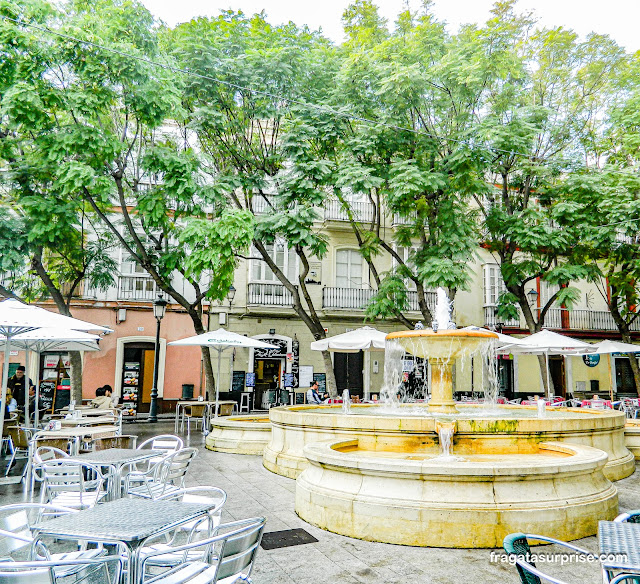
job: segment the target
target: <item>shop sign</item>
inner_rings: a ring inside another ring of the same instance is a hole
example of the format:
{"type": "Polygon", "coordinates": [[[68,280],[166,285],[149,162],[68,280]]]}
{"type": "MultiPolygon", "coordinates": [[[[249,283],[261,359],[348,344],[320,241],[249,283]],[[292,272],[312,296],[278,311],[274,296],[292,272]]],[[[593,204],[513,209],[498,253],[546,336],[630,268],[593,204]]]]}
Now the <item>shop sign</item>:
{"type": "Polygon", "coordinates": [[[587,354],[582,356],[583,362],[589,367],[595,367],[599,364],[600,360],[600,355],[598,354],[587,354]]]}

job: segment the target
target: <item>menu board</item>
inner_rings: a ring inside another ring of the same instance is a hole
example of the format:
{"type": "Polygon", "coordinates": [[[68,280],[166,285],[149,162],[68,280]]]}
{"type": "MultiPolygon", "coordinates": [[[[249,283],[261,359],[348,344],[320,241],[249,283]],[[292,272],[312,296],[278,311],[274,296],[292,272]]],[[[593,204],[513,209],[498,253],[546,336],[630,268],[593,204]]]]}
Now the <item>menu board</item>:
{"type": "Polygon", "coordinates": [[[134,417],[137,415],[140,373],[140,362],[136,361],[125,361],[124,365],[122,389],[123,412],[123,416],[134,417]]]}
{"type": "Polygon", "coordinates": [[[326,373],[313,373],[313,380],[318,382],[318,394],[322,397],[326,391],[326,373]]]}
{"type": "Polygon", "coordinates": [[[244,392],[245,373],[244,371],[233,371],[232,385],[231,392],[244,392]]]}
{"type": "Polygon", "coordinates": [[[39,410],[52,411],[54,396],[56,392],[56,383],[55,378],[54,380],[42,381],[40,382],[39,391],[39,410]]]}
{"type": "Polygon", "coordinates": [[[55,395],[55,399],[54,410],[59,410],[66,407],[70,404],[70,396],[71,394],[70,387],[62,386],[58,386],[55,395]]]}

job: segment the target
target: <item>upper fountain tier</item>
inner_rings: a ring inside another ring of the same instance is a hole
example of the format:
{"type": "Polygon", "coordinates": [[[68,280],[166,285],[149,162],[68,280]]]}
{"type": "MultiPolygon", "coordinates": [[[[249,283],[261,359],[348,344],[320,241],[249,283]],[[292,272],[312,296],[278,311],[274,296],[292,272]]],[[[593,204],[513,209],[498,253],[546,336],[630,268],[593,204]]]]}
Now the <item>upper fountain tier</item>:
{"type": "Polygon", "coordinates": [[[427,329],[392,332],[386,336],[387,341],[396,341],[407,352],[421,358],[426,358],[430,360],[453,361],[461,356],[474,353],[493,340],[498,338],[497,334],[491,332],[459,330],[439,330],[435,332],[427,329]]]}

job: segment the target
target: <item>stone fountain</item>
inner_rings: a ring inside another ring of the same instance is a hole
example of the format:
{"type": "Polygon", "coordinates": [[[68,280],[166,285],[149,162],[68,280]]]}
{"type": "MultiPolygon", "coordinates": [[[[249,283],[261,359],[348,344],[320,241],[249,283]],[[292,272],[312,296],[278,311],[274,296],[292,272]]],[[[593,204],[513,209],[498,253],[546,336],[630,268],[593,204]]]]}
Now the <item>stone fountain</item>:
{"type": "Polygon", "coordinates": [[[545,534],[569,540],[596,534],[598,519],[614,518],[617,512],[617,491],[610,481],[631,475],[635,468],[634,458],[624,444],[625,415],[621,412],[562,408],[550,410],[539,416],[537,407],[462,405],[453,401],[452,366],[478,353],[486,363],[494,361],[489,349],[496,334],[453,330],[447,311],[441,311],[432,329],[388,334],[385,358],[385,405],[352,404],[343,410],[340,406],[291,406],[271,409],[272,436],[262,456],[265,468],[296,479],[296,513],[306,521],[331,531],[356,538],[400,544],[443,547],[499,547],[506,534],[517,531],[545,534]],[[395,398],[401,377],[401,361],[405,352],[430,360],[431,398],[427,405],[399,404],[395,398]]]}

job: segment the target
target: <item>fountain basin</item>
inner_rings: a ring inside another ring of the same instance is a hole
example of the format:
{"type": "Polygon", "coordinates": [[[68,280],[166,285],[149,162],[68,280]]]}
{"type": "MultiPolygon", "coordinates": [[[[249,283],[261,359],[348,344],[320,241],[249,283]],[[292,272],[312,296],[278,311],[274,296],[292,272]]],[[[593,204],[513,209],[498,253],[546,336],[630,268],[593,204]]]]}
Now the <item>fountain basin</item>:
{"type": "Polygon", "coordinates": [[[480,406],[457,405],[461,412],[455,416],[431,415],[423,409],[410,404],[402,405],[395,410],[388,410],[381,406],[353,404],[350,415],[343,415],[339,406],[285,406],[269,410],[272,429],[271,439],[264,450],[263,463],[268,470],[294,479],[309,465],[304,452],[305,446],[316,442],[357,439],[364,448],[402,452],[437,445],[436,420],[455,419],[457,428],[454,438],[454,451],[486,454],[508,452],[514,454],[534,453],[541,442],[560,442],[594,447],[606,452],[609,457],[603,472],[609,480],[618,480],[632,474],[635,469],[634,456],[625,446],[625,415],[619,411],[561,408],[548,411],[546,418],[538,419],[535,406],[498,406],[496,411],[488,413],[480,406]]]}
{"type": "Polygon", "coordinates": [[[212,420],[212,428],[205,441],[205,447],[210,450],[239,454],[262,455],[265,447],[271,438],[271,424],[267,414],[219,417],[212,420]]]}
{"type": "Polygon", "coordinates": [[[627,447],[632,453],[636,460],[640,460],[640,419],[630,419],[626,421],[625,430],[625,443],[627,447]]]}
{"type": "Polygon", "coordinates": [[[488,453],[462,453],[456,446],[453,453],[462,460],[439,460],[435,445],[423,445],[404,452],[370,444],[367,440],[343,440],[305,445],[304,456],[310,463],[296,481],[296,512],[304,520],[323,529],[364,540],[416,546],[466,548],[500,547],[505,536],[514,532],[537,533],[565,540],[570,540],[596,534],[598,519],[613,519],[618,512],[617,490],[603,474],[608,455],[601,450],[585,446],[553,442],[540,442],[527,454],[512,453],[509,448],[488,453]]]}

